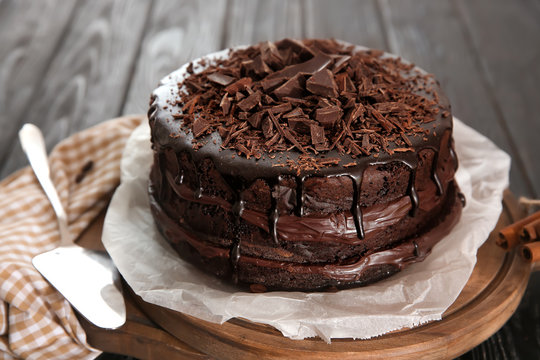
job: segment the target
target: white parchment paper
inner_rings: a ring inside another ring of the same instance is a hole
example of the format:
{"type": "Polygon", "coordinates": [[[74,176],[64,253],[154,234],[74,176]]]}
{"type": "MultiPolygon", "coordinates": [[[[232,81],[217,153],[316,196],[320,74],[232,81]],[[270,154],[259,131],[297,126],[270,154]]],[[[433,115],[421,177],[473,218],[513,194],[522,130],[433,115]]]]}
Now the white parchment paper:
{"type": "Polygon", "coordinates": [[[411,327],[430,321],[441,319],[441,315],[455,300],[465,285],[476,263],[476,252],[495,225],[502,209],[502,191],[508,186],[509,156],[476,131],[455,119],[454,137],[460,165],[456,178],[467,201],[460,221],[448,236],[439,242],[425,261],[412,265],[393,277],[366,287],[330,293],[274,292],[259,294],[241,292],[202,272],[180,259],[157,231],[150,212],[147,191],[148,179],[152,156],[148,123],[144,123],[134,131],[126,147],[121,165],[121,184],[114,194],[105,220],[103,243],[126,281],[145,301],[188,314],[210,322],[222,323],[233,317],[241,317],[255,322],[269,324],[280,330],[284,336],[294,339],[318,336],[328,342],[333,338],[347,338],[366,339],[405,327],[411,327]]]}

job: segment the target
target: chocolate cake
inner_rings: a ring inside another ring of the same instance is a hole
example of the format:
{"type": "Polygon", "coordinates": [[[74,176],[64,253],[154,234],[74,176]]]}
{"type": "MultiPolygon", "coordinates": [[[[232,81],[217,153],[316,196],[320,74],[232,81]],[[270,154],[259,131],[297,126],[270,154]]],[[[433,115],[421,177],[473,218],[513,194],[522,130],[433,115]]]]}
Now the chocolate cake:
{"type": "Polygon", "coordinates": [[[450,231],[459,218],[464,200],[454,179],[458,163],[453,147],[450,105],[434,77],[395,56],[331,40],[284,40],[214,53],[185,65],[165,78],[152,94],[149,114],[154,160],[150,177],[149,193],[152,212],[159,230],[180,256],[203,270],[258,291],[278,289],[293,290],[319,290],[359,286],[383,279],[426,257],[436,243],[450,231]]]}

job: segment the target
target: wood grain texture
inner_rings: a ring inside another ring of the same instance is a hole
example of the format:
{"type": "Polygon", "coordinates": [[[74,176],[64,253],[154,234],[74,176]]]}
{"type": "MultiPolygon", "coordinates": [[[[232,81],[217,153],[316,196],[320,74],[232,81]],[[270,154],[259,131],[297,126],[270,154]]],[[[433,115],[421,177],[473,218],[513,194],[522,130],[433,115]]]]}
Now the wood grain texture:
{"type": "Polygon", "coordinates": [[[224,37],[224,47],[230,47],[238,45],[247,45],[267,40],[278,40],[285,37],[300,38],[304,37],[302,12],[303,2],[299,0],[293,0],[289,1],[281,0],[230,0],[229,5],[224,37]]]}
{"type": "Polygon", "coordinates": [[[338,6],[333,2],[322,0],[307,0],[305,7],[306,37],[315,38],[319,37],[326,38],[331,37],[349,42],[353,44],[384,50],[389,50],[386,43],[385,30],[381,24],[379,10],[377,4],[374,0],[366,1],[360,1],[352,0],[340,1],[338,6]],[[344,24],[340,26],[336,26],[336,24],[344,24]]]}
{"type": "Polygon", "coordinates": [[[141,51],[137,61],[134,75],[130,85],[126,103],[123,109],[123,114],[134,113],[147,113],[150,93],[156,86],[161,78],[187,62],[201,56],[220,49],[221,45],[220,33],[222,32],[226,8],[226,1],[222,0],[203,1],[193,0],[180,0],[176,1],[164,0],[154,1],[147,27],[144,32],[141,51]]]}
{"type": "Polygon", "coordinates": [[[540,63],[540,13],[538,1],[517,0],[510,2],[502,0],[489,1],[478,0],[476,1],[457,1],[458,7],[466,23],[466,29],[470,32],[474,47],[480,58],[481,70],[484,74],[504,122],[504,130],[508,132],[513,143],[530,178],[536,196],[540,196],[540,162],[536,158],[538,146],[537,136],[540,132],[540,63]],[[512,31],[508,31],[508,27],[512,27],[512,31]]]}
{"type": "Polygon", "coordinates": [[[490,95],[491,89],[487,85],[473,53],[472,45],[467,37],[458,14],[450,0],[431,1],[427,0],[379,0],[387,30],[389,46],[391,51],[415,63],[429,72],[434,73],[449,97],[452,105],[453,114],[492,140],[511,155],[514,160],[511,173],[511,187],[516,194],[534,195],[524,168],[520,167],[522,154],[516,152],[505,130],[501,125],[503,121],[496,110],[497,105],[490,95]]]}
{"type": "Polygon", "coordinates": [[[36,92],[37,86],[41,83],[43,74],[46,70],[57,46],[63,39],[62,35],[71,18],[76,2],[71,1],[60,4],[61,0],[51,0],[37,1],[31,0],[11,1],[5,0],[0,3],[0,123],[2,127],[0,134],[0,164],[4,164],[12,150],[13,138],[20,126],[20,119],[26,117],[28,104],[32,101],[34,96],[40,96],[36,92]],[[49,21],[54,17],[55,21],[49,21]]]}
{"type": "MultiPolygon", "coordinates": [[[[65,34],[61,45],[55,53],[50,66],[42,76],[42,80],[33,97],[25,106],[25,113],[17,121],[18,128],[24,122],[31,122],[40,127],[44,133],[48,149],[72,133],[119,115],[121,105],[131,73],[131,69],[149,7],[149,1],[115,1],[101,0],[81,2],[74,15],[70,27],[65,34]]],[[[26,163],[22,151],[14,151],[2,166],[0,177],[4,177],[26,163]]],[[[9,143],[10,148],[17,149],[11,133],[12,139],[9,143]]],[[[50,14],[49,23],[54,16],[50,14]]]]}

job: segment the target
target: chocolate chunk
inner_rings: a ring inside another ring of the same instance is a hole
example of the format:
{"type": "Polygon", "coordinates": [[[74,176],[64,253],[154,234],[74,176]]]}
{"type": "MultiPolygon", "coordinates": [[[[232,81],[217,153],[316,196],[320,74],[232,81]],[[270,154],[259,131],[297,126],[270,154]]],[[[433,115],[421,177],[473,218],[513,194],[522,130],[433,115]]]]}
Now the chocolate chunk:
{"type": "Polygon", "coordinates": [[[208,75],[208,79],[213,82],[223,86],[226,86],[233,82],[235,79],[232,77],[219,72],[218,72],[213,73],[208,75]]]}
{"type": "Polygon", "coordinates": [[[278,48],[283,48],[292,50],[291,52],[298,54],[300,58],[304,59],[308,59],[315,56],[315,52],[304,44],[304,43],[298,40],[294,39],[286,38],[276,43],[278,48]]]}
{"type": "Polygon", "coordinates": [[[337,86],[333,76],[332,72],[327,69],[322,69],[311,76],[306,82],[306,89],[312,93],[318,95],[328,97],[337,97],[337,86]]]}
{"type": "Polygon", "coordinates": [[[311,125],[319,125],[314,121],[307,118],[298,117],[296,118],[289,118],[288,121],[289,127],[294,131],[301,134],[309,134],[311,125]]]}
{"type": "Polygon", "coordinates": [[[265,90],[271,87],[274,87],[285,81],[298,74],[313,74],[325,68],[331,61],[331,57],[327,55],[322,53],[318,53],[315,57],[305,62],[298,64],[288,66],[279,71],[273,73],[266,77],[264,80],[267,86],[263,85],[265,90]]]}
{"type": "Polygon", "coordinates": [[[203,116],[199,116],[194,119],[192,127],[193,135],[196,138],[200,136],[208,129],[209,129],[210,125],[207,120],[201,117],[203,116]]]}
{"type": "Polygon", "coordinates": [[[258,91],[250,95],[246,98],[238,103],[238,107],[243,110],[247,112],[254,108],[257,104],[259,104],[261,97],[261,93],[262,92],[258,91]]]}
{"type": "Polygon", "coordinates": [[[253,70],[256,75],[261,76],[269,74],[272,71],[267,64],[263,60],[261,55],[258,55],[253,61],[253,70]]]}
{"type": "Polygon", "coordinates": [[[301,97],[304,93],[305,78],[301,75],[297,74],[275,90],[273,92],[278,98],[289,97],[301,97]]]}
{"type": "Polygon", "coordinates": [[[220,103],[220,106],[224,115],[228,115],[231,105],[231,99],[225,94],[222,99],[220,103]]]}
{"type": "Polygon", "coordinates": [[[292,105],[290,103],[287,102],[277,105],[271,107],[270,110],[273,114],[280,114],[288,111],[292,109],[292,105]]]}
{"type": "Polygon", "coordinates": [[[238,91],[240,91],[244,90],[251,85],[252,81],[252,79],[248,77],[245,77],[228,86],[225,89],[226,92],[231,95],[235,95],[238,91]]]}
{"type": "Polygon", "coordinates": [[[338,106],[327,106],[329,107],[320,108],[316,110],[315,119],[325,128],[332,128],[342,116],[343,112],[338,106]]]}
{"type": "Polygon", "coordinates": [[[312,144],[316,146],[325,146],[326,142],[324,127],[316,125],[311,125],[310,128],[311,140],[312,144]]]}
{"type": "Polygon", "coordinates": [[[246,97],[241,91],[237,91],[235,95],[235,99],[237,103],[239,102],[246,97]]]}
{"type": "Polygon", "coordinates": [[[275,69],[279,69],[279,68],[283,67],[283,60],[279,51],[274,43],[267,41],[260,45],[261,51],[261,56],[263,61],[271,67],[275,69]]]}
{"type": "Polygon", "coordinates": [[[352,56],[346,55],[335,55],[334,57],[335,61],[333,65],[332,70],[333,73],[337,73],[347,66],[348,62],[351,57],[352,56]]]}
{"type": "Polygon", "coordinates": [[[336,75],[335,79],[337,87],[339,94],[346,93],[348,93],[352,95],[352,97],[356,97],[356,88],[354,84],[347,73],[339,73],[341,74],[336,75]]]}
{"type": "Polygon", "coordinates": [[[265,112],[261,111],[253,114],[248,118],[248,122],[255,128],[260,129],[261,125],[261,122],[265,112]]]}
{"type": "Polygon", "coordinates": [[[269,138],[273,136],[274,134],[272,121],[267,117],[264,117],[262,121],[262,129],[264,137],[268,139],[269,138]]]}
{"type": "MultiPolygon", "coordinates": [[[[300,107],[296,107],[295,109],[283,115],[284,118],[301,117],[302,117],[305,115],[303,111],[300,107]]],[[[288,101],[287,104],[290,104],[288,101]]]]}

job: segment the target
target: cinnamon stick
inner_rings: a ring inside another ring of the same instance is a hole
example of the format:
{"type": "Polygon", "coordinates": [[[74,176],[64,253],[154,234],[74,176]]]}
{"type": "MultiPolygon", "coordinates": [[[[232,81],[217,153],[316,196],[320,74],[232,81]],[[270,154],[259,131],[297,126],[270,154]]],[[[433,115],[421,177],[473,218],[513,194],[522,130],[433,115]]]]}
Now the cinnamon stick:
{"type": "Polygon", "coordinates": [[[506,250],[510,250],[518,244],[520,240],[520,233],[524,227],[528,224],[540,219],[540,211],[539,211],[529,216],[510,225],[500,230],[499,237],[496,242],[499,246],[506,250]]]}
{"type": "Polygon", "coordinates": [[[524,226],[520,233],[520,236],[523,241],[527,242],[531,241],[535,241],[539,238],[540,234],[540,219],[538,219],[524,226]]]}
{"type": "Polygon", "coordinates": [[[531,263],[540,263],[540,242],[531,242],[524,244],[521,248],[521,252],[520,252],[523,258],[527,261],[531,263]]]}

